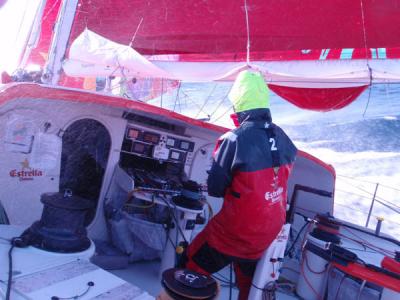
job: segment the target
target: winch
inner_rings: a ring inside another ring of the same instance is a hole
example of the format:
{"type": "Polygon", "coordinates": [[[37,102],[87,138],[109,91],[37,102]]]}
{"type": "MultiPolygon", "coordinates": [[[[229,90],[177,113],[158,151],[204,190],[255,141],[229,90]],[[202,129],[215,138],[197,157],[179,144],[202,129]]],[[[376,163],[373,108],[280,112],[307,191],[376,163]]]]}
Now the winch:
{"type": "Polygon", "coordinates": [[[21,236],[23,243],[27,245],[31,245],[38,248],[49,251],[65,253],[79,252],[89,248],[91,243],[87,236],[87,232],[84,224],[86,212],[93,207],[93,203],[86,199],[72,195],[71,190],[67,190],[63,193],[45,193],[41,195],[41,201],[44,205],[41,218],[40,220],[33,223],[21,236]]]}

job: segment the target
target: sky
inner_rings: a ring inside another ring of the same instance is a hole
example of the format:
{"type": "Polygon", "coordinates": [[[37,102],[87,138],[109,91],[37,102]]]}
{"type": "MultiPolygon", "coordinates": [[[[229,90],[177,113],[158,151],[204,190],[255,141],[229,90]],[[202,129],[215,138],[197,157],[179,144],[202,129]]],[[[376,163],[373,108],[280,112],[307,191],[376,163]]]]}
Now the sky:
{"type": "Polygon", "coordinates": [[[39,0],[10,0],[6,1],[2,0],[0,2],[0,71],[5,71],[12,73],[17,68],[21,53],[27,40],[37,9],[41,1],[39,0]]]}

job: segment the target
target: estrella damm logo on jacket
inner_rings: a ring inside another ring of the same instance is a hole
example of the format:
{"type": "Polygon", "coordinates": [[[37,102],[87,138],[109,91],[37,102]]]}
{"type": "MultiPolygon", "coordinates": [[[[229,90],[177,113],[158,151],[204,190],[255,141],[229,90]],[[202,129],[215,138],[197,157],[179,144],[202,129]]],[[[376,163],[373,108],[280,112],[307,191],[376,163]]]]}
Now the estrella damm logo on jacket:
{"type": "Polygon", "coordinates": [[[273,203],[279,202],[283,200],[282,194],[283,196],[284,188],[282,187],[278,187],[277,189],[270,192],[271,191],[267,191],[265,194],[265,197],[266,201],[273,203]]]}

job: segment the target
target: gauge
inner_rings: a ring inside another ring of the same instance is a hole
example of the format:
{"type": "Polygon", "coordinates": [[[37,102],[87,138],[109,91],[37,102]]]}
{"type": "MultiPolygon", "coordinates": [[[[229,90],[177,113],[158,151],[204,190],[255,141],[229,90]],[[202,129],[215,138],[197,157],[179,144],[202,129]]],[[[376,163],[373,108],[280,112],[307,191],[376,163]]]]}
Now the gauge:
{"type": "Polygon", "coordinates": [[[145,144],[137,142],[134,142],[132,148],[132,152],[135,153],[144,155],[148,155],[151,147],[150,145],[145,144]]]}
{"type": "Polygon", "coordinates": [[[169,137],[168,136],[167,141],[166,143],[167,147],[172,148],[176,147],[176,144],[177,140],[171,137],[169,137]]]}
{"type": "Polygon", "coordinates": [[[194,143],[189,141],[183,140],[181,140],[179,144],[179,148],[180,150],[189,151],[193,151],[194,147],[194,143]]]}
{"type": "Polygon", "coordinates": [[[160,135],[155,133],[149,132],[144,132],[143,137],[143,141],[149,143],[154,144],[158,144],[160,139],[160,135]]]}
{"type": "Polygon", "coordinates": [[[174,150],[171,150],[169,155],[169,159],[176,161],[183,162],[184,162],[185,158],[185,153],[183,152],[178,151],[174,150]]]}
{"type": "Polygon", "coordinates": [[[129,139],[138,139],[140,132],[141,131],[135,128],[128,128],[126,137],[129,139]]]}

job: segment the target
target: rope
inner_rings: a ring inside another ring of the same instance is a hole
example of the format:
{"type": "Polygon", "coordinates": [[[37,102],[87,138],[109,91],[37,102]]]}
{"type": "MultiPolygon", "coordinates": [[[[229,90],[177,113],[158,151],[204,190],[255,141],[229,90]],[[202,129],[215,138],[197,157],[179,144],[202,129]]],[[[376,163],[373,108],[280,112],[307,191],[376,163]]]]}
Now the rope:
{"type": "Polygon", "coordinates": [[[306,254],[307,253],[303,253],[303,259],[300,268],[300,272],[304,279],[306,283],[315,295],[318,300],[323,300],[323,298],[314,288],[312,284],[311,284],[304,271],[304,262],[306,254]]]}
{"type": "Polygon", "coordinates": [[[389,255],[390,257],[394,257],[394,252],[380,247],[374,245],[370,243],[353,232],[349,229],[345,227],[343,228],[349,233],[353,235],[356,239],[352,239],[352,238],[348,236],[343,234],[339,234],[339,235],[351,240],[359,243],[364,245],[369,248],[375,251],[385,255],[389,255]]]}

